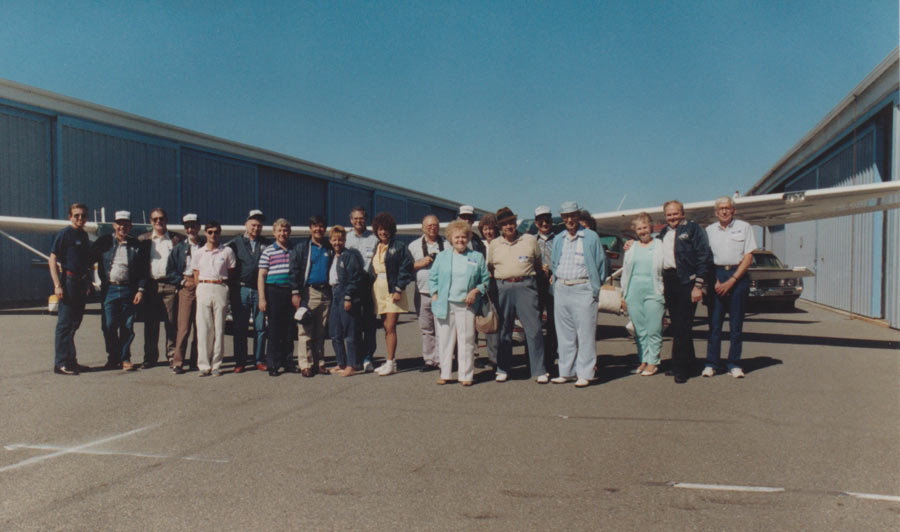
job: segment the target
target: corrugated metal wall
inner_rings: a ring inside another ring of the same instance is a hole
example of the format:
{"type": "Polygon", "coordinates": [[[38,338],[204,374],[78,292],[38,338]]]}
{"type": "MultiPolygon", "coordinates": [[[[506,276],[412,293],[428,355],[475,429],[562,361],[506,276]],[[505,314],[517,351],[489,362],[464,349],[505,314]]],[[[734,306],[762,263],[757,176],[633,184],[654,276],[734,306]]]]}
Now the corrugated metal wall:
{"type": "MultiPolygon", "coordinates": [[[[362,185],[350,185],[281,168],[271,167],[257,160],[58,113],[18,107],[5,99],[0,108],[0,214],[44,218],[64,218],[68,204],[77,201],[86,202],[93,213],[105,206],[108,221],[116,210],[129,209],[136,222],[147,221],[152,207],[164,207],[175,224],[185,212],[196,212],[203,221],[213,218],[225,224],[240,224],[251,209],[262,208],[270,221],[283,216],[296,225],[306,225],[311,214],[324,214],[330,223],[349,224],[350,208],[363,204],[372,218],[379,209],[393,212],[399,224],[409,222],[407,196],[380,192],[362,185]]],[[[33,268],[34,255],[6,239],[0,237],[0,264],[6,278],[17,281],[0,283],[0,301],[42,300],[50,293],[50,282],[45,263],[33,268]]],[[[416,219],[425,210],[435,211],[444,222],[456,215],[453,208],[431,206],[419,200],[413,209],[416,219]]],[[[52,236],[14,235],[43,251],[49,251],[52,236]]]]}
{"type": "MultiPolygon", "coordinates": [[[[386,212],[391,213],[398,224],[402,224],[409,223],[406,199],[397,196],[391,195],[376,191],[374,200],[376,213],[386,212]]],[[[414,222],[419,220],[411,220],[414,222]]]]}
{"type": "Polygon", "coordinates": [[[787,262],[787,257],[785,241],[785,237],[786,233],[784,225],[780,225],[764,228],[765,245],[764,247],[777,255],[783,262],[787,262]]]}
{"type": "Polygon", "coordinates": [[[182,212],[196,212],[201,220],[215,219],[225,224],[244,220],[248,212],[258,206],[257,191],[257,166],[250,163],[189,149],[181,149],[182,195],[182,212]]]}
{"type": "Polygon", "coordinates": [[[356,187],[334,183],[330,183],[331,208],[327,217],[329,224],[343,224],[349,227],[349,217],[351,209],[357,206],[363,206],[367,211],[369,223],[375,214],[373,207],[372,191],[356,187]]]}
{"type": "Polygon", "coordinates": [[[177,203],[176,150],[174,146],[137,138],[124,138],[105,131],[95,131],[69,123],[62,123],[60,170],[61,196],[59,208],[62,213],[66,205],[76,201],[88,203],[91,208],[105,207],[108,220],[116,210],[130,210],[135,223],[149,219],[149,209],[159,206],[167,210],[173,219],[172,213],[177,212],[177,203]]]}
{"type": "Polygon", "coordinates": [[[327,211],[328,185],[325,181],[289,171],[268,167],[262,165],[259,169],[259,185],[260,195],[259,208],[265,213],[269,224],[278,218],[285,218],[295,225],[306,225],[310,217],[315,214],[325,215],[327,211]]]}
{"type": "MultiPolygon", "coordinates": [[[[13,216],[46,217],[51,216],[51,171],[51,123],[47,118],[0,107],[0,182],[2,189],[0,196],[0,213],[13,216]]],[[[34,298],[33,293],[38,291],[46,296],[52,292],[52,285],[45,265],[37,267],[42,261],[39,257],[5,238],[0,236],[0,262],[4,276],[0,286],[0,301],[34,298]]],[[[13,233],[13,235],[49,255],[52,237],[13,233]]]]}
{"type": "MultiPolygon", "coordinates": [[[[786,225],[783,261],[792,266],[808,266],[816,272],[815,277],[804,279],[803,298],[869,317],[883,317],[881,299],[882,287],[881,262],[882,258],[881,213],[875,213],[834,218],[786,225]]],[[[823,159],[823,161],[786,186],[785,191],[792,191],[871,183],[881,180],[875,158],[875,129],[870,129],[823,159]]]]}

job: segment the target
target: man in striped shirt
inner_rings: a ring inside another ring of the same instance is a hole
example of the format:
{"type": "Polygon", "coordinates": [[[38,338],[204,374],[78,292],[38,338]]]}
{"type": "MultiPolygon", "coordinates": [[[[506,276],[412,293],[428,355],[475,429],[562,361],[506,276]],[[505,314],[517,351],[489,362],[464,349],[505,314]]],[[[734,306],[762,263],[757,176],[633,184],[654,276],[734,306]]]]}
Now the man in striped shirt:
{"type": "Polygon", "coordinates": [[[289,245],[291,230],[290,222],[282,218],[274,221],[273,228],[275,242],[263,250],[259,260],[258,289],[260,311],[266,314],[267,321],[268,349],[267,368],[270,376],[278,376],[278,367],[283,366],[286,372],[297,373],[293,358],[292,322],[295,306],[292,301],[292,290],[290,278],[290,264],[293,251],[289,245]]]}

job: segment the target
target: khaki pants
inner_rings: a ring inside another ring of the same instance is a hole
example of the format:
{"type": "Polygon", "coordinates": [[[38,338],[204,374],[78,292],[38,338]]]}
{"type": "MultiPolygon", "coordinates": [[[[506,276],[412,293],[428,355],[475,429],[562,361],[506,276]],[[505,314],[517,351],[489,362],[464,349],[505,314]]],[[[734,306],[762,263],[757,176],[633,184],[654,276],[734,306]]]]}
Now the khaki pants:
{"type": "Polygon", "coordinates": [[[224,354],[224,338],[225,316],[227,311],[229,291],[227,286],[223,284],[200,283],[196,290],[198,351],[198,367],[200,371],[216,370],[220,368],[224,354]]]}
{"type": "Polygon", "coordinates": [[[308,287],[308,296],[307,300],[308,308],[311,314],[311,321],[307,324],[298,327],[298,343],[297,350],[298,366],[301,370],[316,367],[316,365],[324,365],[324,342],[329,336],[328,319],[332,297],[330,286],[322,291],[312,287],[308,287]]]}
{"type": "Polygon", "coordinates": [[[192,278],[186,278],[183,287],[178,290],[177,321],[177,331],[174,354],[172,361],[172,367],[178,367],[183,365],[188,343],[192,328],[194,329],[193,341],[191,342],[190,365],[195,367],[197,363],[198,337],[196,326],[196,286],[192,278]]]}

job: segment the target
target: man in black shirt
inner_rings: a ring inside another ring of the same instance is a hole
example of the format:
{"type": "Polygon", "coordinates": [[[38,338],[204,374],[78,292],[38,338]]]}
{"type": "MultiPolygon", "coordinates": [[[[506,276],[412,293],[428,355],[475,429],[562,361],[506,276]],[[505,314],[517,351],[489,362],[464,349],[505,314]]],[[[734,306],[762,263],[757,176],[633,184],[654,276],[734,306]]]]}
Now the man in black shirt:
{"type": "Polygon", "coordinates": [[[79,375],[79,369],[76,359],[74,336],[82,321],[89,284],[89,274],[92,264],[89,238],[83,228],[87,220],[88,207],[82,203],[73,203],[69,209],[69,217],[70,225],[58,233],[53,240],[49,261],[50,274],[54,285],[54,294],[58,301],[58,318],[55,335],[55,348],[54,373],[64,375],[79,375]]]}

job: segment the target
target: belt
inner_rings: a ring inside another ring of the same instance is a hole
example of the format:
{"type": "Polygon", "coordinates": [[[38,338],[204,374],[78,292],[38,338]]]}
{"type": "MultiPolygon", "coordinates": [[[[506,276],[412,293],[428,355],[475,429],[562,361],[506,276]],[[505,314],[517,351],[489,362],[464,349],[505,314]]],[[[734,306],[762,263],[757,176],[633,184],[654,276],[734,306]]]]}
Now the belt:
{"type": "Polygon", "coordinates": [[[224,284],[224,281],[220,280],[205,280],[201,279],[200,281],[199,279],[199,283],[203,283],[220,285],[224,284]]]}
{"type": "Polygon", "coordinates": [[[70,278],[74,278],[78,279],[87,277],[88,273],[77,273],[66,269],[65,273],[66,277],[70,278]]]}
{"type": "Polygon", "coordinates": [[[576,279],[565,279],[560,281],[565,285],[568,286],[578,285],[586,283],[589,281],[589,278],[580,278],[576,279]]]}
{"type": "Polygon", "coordinates": [[[716,268],[719,269],[726,271],[736,270],[739,265],[716,265],[716,268]]]}
{"type": "Polygon", "coordinates": [[[127,282],[115,282],[111,281],[107,284],[115,286],[130,286],[130,283],[126,281],[127,282]]]}
{"type": "Polygon", "coordinates": [[[515,277],[504,279],[498,279],[501,281],[511,283],[516,283],[524,281],[532,278],[532,276],[523,276],[519,277],[515,277]]]}
{"type": "Polygon", "coordinates": [[[245,287],[247,287],[253,289],[257,289],[257,286],[251,283],[241,282],[240,281],[240,286],[245,287]]]}
{"type": "Polygon", "coordinates": [[[326,281],[325,283],[321,283],[309,284],[308,287],[316,290],[321,292],[330,289],[331,287],[326,281]]]}

